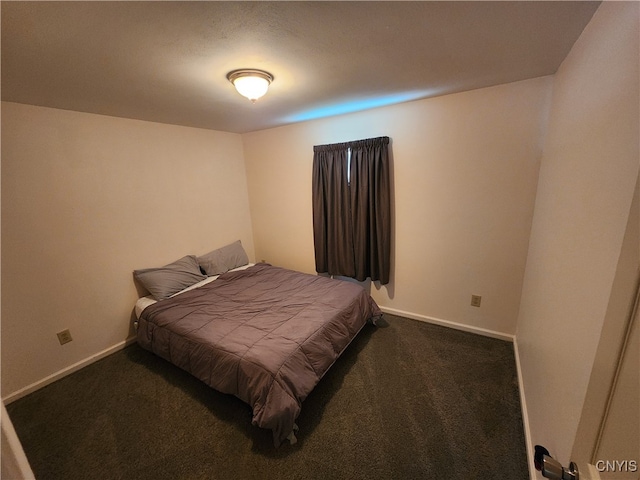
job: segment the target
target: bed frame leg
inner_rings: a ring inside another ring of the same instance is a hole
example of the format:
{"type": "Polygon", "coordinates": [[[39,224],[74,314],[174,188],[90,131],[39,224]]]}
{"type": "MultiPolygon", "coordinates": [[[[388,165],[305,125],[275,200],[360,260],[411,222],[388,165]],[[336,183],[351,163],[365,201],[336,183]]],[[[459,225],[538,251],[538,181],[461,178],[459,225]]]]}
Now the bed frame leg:
{"type": "Polygon", "coordinates": [[[293,445],[297,443],[297,439],[295,435],[295,431],[296,433],[299,429],[299,427],[294,422],[293,429],[287,437],[287,440],[289,440],[290,444],[293,445]]]}

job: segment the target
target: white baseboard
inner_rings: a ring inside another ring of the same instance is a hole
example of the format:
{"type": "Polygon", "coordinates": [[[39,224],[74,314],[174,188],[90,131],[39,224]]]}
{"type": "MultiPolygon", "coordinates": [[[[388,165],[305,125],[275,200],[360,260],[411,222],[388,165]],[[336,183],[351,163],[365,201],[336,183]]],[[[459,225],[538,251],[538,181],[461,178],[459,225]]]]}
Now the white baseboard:
{"type": "Polygon", "coordinates": [[[459,330],[464,331],[511,342],[514,342],[515,336],[513,335],[473,326],[450,321],[404,311],[392,308],[380,306],[380,308],[383,312],[416,320],[439,325],[459,330]]]}
{"type": "MultiPolygon", "coordinates": [[[[527,412],[517,340],[515,336],[482,328],[413,313],[387,307],[379,307],[383,312],[425,322],[439,325],[502,340],[513,342],[517,373],[527,454],[530,479],[538,479],[533,460],[533,449],[527,412]]],[[[1,398],[5,405],[17,400],[82,368],[122,349],[135,342],[136,337],[134,336],[55,373],[41,380],[1,398]]]]}
{"type": "Polygon", "coordinates": [[[518,346],[517,339],[518,338],[514,337],[514,353],[516,364],[520,398],[526,447],[529,472],[530,479],[534,480],[539,477],[534,465],[534,446],[532,441],[525,394],[518,346]]]}
{"type": "MultiPolygon", "coordinates": [[[[134,342],[135,342],[135,336],[130,338],[61,370],[19,390],[3,397],[2,401],[7,404],[19,399],[64,377],[90,364],[122,349],[134,342]]],[[[481,335],[508,341],[513,342],[514,336],[477,327],[462,324],[386,307],[380,307],[383,312],[416,320],[440,325],[481,335]]]]}
{"type": "Polygon", "coordinates": [[[0,418],[0,446],[2,465],[2,475],[14,479],[35,479],[34,475],[16,432],[4,404],[2,404],[0,418]]]}
{"type": "MultiPolygon", "coordinates": [[[[136,338],[133,336],[117,344],[42,379],[2,398],[3,403],[8,404],[64,377],[90,364],[122,349],[135,342],[136,338]]],[[[490,337],[513,342],[515,341],[515,336],[482,328],[449,321],[414,313],[386,307],[379,307],[383,312],[429,323],[435,324],[490,337]]],[[[519,361],[517,354],[515,362],[519,361]]],[[[520,380],[520,373],[518,369],[519,382],[520,380]]]]}
{"type": "Polygon", "coordinates": [[[21,398],[60,379],[77,371],[86,366],[122,349],[136,341],[136,337],[133,336],[87,358],[46,377],[45,378],[25,387],[2,398],[2,400],[6,405],[21,398]]]}

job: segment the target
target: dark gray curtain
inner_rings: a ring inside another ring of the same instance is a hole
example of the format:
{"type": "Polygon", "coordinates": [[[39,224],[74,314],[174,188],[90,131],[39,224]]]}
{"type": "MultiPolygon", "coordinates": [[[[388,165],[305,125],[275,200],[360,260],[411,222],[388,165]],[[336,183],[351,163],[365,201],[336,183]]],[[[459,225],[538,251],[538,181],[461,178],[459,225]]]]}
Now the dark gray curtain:
{"type": "Polygon", "coordinates": [[[353,253],[353,231],[350,224],[350,199],[349,186],[347,180],[347,148],[342,148],[331,145],[314,147],[313,178],[313,214],[316,272],[353,277],[355,273],[353,253]]]}
{"type": "Polygon", "coordinates": [[[389,137],[376,138],[338,144],[315,146],[313,168],[313,217],[316,272],[352,277],[362,282],[368,277],[383,284],[389,283],[390,267],[390,237],[391,227],[390,212],[389,137]],[[350,184],[347,178],[348,152],[351,148],[350,184]]]}

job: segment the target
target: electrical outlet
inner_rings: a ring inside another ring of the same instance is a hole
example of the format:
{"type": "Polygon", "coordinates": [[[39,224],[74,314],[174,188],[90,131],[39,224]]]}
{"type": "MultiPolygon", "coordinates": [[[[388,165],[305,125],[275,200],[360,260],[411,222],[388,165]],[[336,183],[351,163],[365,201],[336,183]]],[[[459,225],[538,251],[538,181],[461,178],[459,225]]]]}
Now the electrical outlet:
{"type": "Polygon", "coordinates": [[[480,307],[481,303],[481,298],[483,298],[479,295],[472,295],[471,298],[471,306],[478,307],[480,307]]]}
{"type": "Polygon", "coordinates": [[[67,329],[56,334],[60,343],[60,345],[63,345],[72,341],[72,337],[69,330],[67,329]]]}

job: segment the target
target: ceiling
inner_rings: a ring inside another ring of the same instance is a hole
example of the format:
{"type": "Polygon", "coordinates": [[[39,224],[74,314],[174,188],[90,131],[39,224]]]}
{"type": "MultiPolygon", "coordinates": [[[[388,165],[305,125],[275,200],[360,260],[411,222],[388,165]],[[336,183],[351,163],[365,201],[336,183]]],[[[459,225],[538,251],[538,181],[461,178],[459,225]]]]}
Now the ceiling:
{"type": "Polygon", "coordinates": [[[78,111],[240,133],[374,107],[554,74],[599,5],[596,1],[537,1],[333,2],[29,2],[1,2],[1,100],[78,111]],[[239,95],[225,77],[228,72],[240,68],[258,68],[272,73],[275,78],[267,95],[254,104],[239,95]]]}

